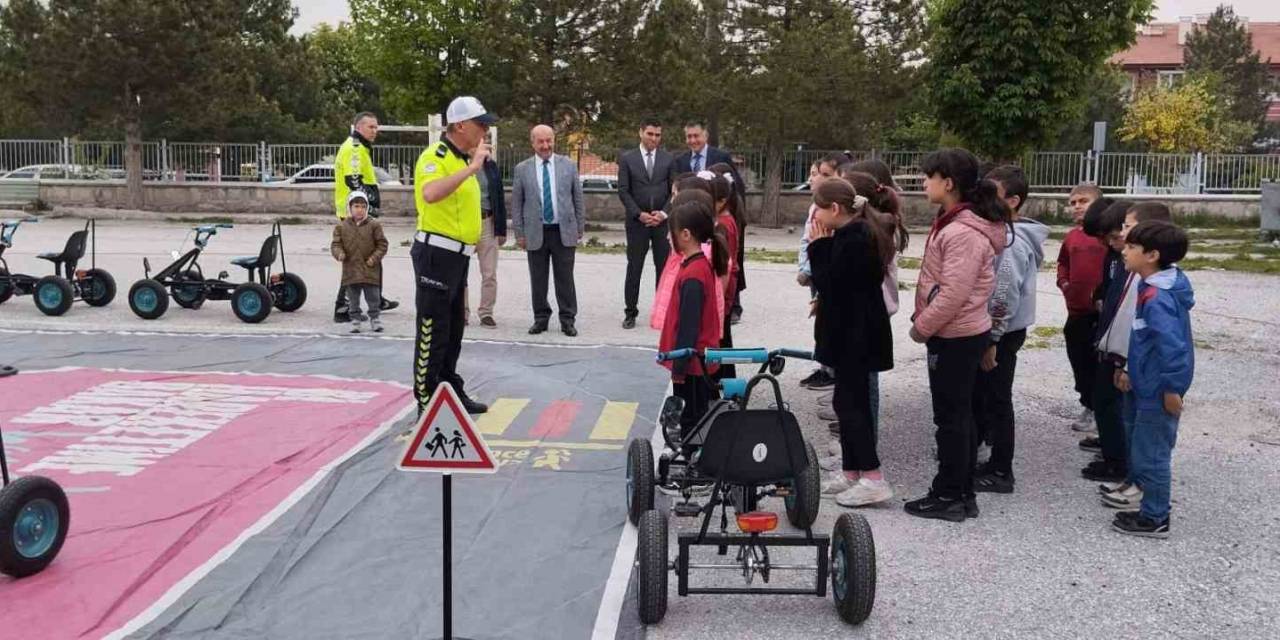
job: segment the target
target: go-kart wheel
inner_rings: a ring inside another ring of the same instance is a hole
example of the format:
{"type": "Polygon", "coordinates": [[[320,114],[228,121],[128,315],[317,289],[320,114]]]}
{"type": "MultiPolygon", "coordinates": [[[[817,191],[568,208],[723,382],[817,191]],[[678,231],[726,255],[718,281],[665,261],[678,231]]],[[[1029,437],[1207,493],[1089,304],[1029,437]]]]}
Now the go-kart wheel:
{"type": "Polygon", "coordinates": [[[831,584],[834,603],[841,618],[851,624],[860,624],[868,617],[874,605],[876,582],[876,564],[874,540],[869,523],[862,515],[854,513],[844,513],[837,519],[831,538],[831,584]]]}
{"type": "Polygon", "coordinates": [[[0,304],[8,300],[14,294],[14,289],[9,280],[9,272],[0,266],[0,304]]]}
{"type": "Polygon", "coordinates": [[[816,521],[821,503],[821,484],[820,469],[816,453],[811,443],[806,443],[805,450],[809,465],[793,482],[790,495],[785,498],[786,514],[789,522],[794,526],[801,529],[807,529],[816,521]]]}
{"type": "Polygon", "coordinates": [[[280,282],[272,286],[272,291],[275,298],[275,307],[283,312],[292,312],[298,310],[305,304],[307,297],[307,289],[305,283],[301,277],[293,273],[286,272],[281,274],[280,282]]]}
{"type": "Polygon", "coordinates": [[[654,461],[651,447],[648,441],[638,438],[631,440],[628,451],[626,473],[626,494],[628,514],[631,523],[638,526],[644,513],[654,508],[654,461]]]}
{"type": "Polygon", "coordinates": [[[189,269],[176,275],[174,284],[170,285],[170,293],[177,304],[186,309],[196,310],[200,308],[206,299],[206,291],[204,285],[204,279],[201,273],[194,269],[189,269]]]}
{"type": "Polygon", "coordinates": [[[69,281],[58,276],[49,275],[42,278],[38,281],[34,290],[34,301],[38,309],[43,313],[50,316],[60,316],[69,310],[74,300],[74,290],[69,281]]]}
{"type": "Polygon", "coordinates": [[[81,298],[89,305],[95,307],[103,307],[110,303],[114,298],[117,292],[117,286],[113,277],[107,270],[94,268],[87,271],[84,278],[80,280],[81,292],[81,298]]]}
{"type": "Polygon", "coordinates": [[[638,568],[638,587],[637,592],[640,618],[643,624],[655,624],[661,621],[666,613],[668,593],[668,523],[666,514],[655,510],[648,510],[640,518],[637,550],[638,568]]]}
{"type": "Polygon", "coordinates": [[[0,491],[0,572],[18,578],[29,576],[42,571],[59,552],[65,539],[69,523],[69,505],[65,494],[59,485],[47,478],[36,476],[26,476],[16,480],[0,491]]]}
{"type": "Polygon", "coordinates": [[[245,282],[236,287],[232,294],[231,301],[232,310],[239,319],[247,323],[258,323],[264,320],[270,314],[273,303],[272,296],[268,289],[263,285],[255,282],[245,282]]]}
{"type": "Polygon", "coordinates": [[[150,320],[158,318],[166,312],[169,304],[169,294],[160,283],[153,279],[144,279],[136,282],[130,289],[128,299],[131,310],[140,318],[150,320]]]}

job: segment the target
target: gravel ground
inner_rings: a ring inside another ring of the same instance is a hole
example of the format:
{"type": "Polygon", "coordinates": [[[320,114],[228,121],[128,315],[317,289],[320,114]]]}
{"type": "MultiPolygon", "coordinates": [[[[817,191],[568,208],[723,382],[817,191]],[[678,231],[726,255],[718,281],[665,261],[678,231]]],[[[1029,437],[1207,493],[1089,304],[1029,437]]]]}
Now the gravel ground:
{"type": "MultiPolygon", "coordinates": [[[[934,471],[932,427],[922,348],[906,338],[911,291],[895,319],[896,369],[882,375],[881,459],[897,495],[890,505],[863,510],[876,535],[879,580],[875,610],[863,626],[854,630],[840,622],[829,601],[811,597],[675,596],[675,579],[667,618],[647,632],[650,638],[949,637],[1280,637],[1276,585],[1280,583],[1280,516],[1264,506],[1280,488],[1280,358],[1273,339],[1280,330],[1280,277],[1220,272],[1192,272],[1198,305],[1193,312],[1199,362],[1174,457],[1174,533],[1167,542],[1128,538],[1109,531],[1110,512],[1099,505],[1093,485],[1077,473],[1090,457],[1078,449],[1068,421],[1077,412],[1060,331],[1049,330],[1022,353],[1015,393],[1018,423],[1017,494],[980,497],[982,517],[959,525],[909,518],[900,503],[923,493],[934,471]]],[[[141,256],[148,255],[157,266],[180,244],[189,224],[105,220],[100,226],[98,260],[120,282],[121,296],[106,310],[77,306],[61,319],[42,316],[27,297],[0,305],[0,329],[146,330],[172,332],[297,333],[346,332],[330,322],[329,304],[339,272],[327,252],[329,226],[322,224],[287,226],[285,241],[290,268],[306,278],[312,294],[307,306],[296,314],[275,313],[259,326],[237,322],[226,303],[209,302],[200,312],[172,307],[163,319],[147,322],[134,317],[122,296],[141,273],[141,256]]],[[[793,266],[749,262],[744,320],[734,331],[740,346],[809,346],[812,328],[804,316],[808,293],[794,283],[793,266]]],[[[655,345],[656,331],[621,329],[623,255],[578,256],[579,337],[570,339],[553,330],[535,341],[558,343],[655,345]]],[[[504,250],[499,266],[498,329],[468,328],[469,339],[524,340],[531,319],[527,271],[522,254],[504,250]]],[[[46,265],[33,254],[58,249],[81,222],[61,218],[23,227],[6,258],[14,271],[46,273],[46,265]]],[[[268,226],[239,223],[212,240],[205,271],[239,270],[225,263],[229,257],[256,253],[268,226]]],[[[809,437],[825,449],[827,428],[815,416],[817,394],[797,387],[811,367],[794,361],[783,377],[785,394],[809,437]]],[[[411,308],[407,224],[391,223],[386,231],[394,249],[387,261],[387,294],[411,308]]],[[[1060,328],[1065,316],[1051,273],[1040,274],[1040,326],[1060,328]]],[[[795,246],[796,235],[758,229],[747,238],[751,246],[782,249],[795,246]]],[[[389,339],[411,336],[411,312],[406,308],[386,315],[389,339]]],[[[828,532],[841,508],[826,500],[815,530],[828,532]]],[[[699,583],[741,584],[735,573],[694,574],[699,583]]],[[[621,242],[620,232],[593,232],[604,242],[621,242]]],[[[622,626],[636,626],[634,608],[624,611],[622,626]]],[[[909,254],[919,256],[923,236],[916,236],[909,254]]],[[[902,281],[914,283],[915,271],[903,270],[902,281]]],[[[778,553],[779,562],[801,562],[778,553]]]]}

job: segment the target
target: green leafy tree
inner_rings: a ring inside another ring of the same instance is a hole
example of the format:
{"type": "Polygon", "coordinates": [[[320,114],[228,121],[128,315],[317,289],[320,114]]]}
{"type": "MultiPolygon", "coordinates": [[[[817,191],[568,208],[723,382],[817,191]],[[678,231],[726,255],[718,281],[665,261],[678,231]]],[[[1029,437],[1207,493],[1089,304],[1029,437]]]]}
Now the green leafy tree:
{"type": "Polygon", "coordinates": [[[1081,151],[1093,148],[1094,122],[1108,122],[1107,150],[1115,150],[1119,139],[1115,132],[1126,112],[1129,101],[1129,77],[1115,65],[1107,64],[1097,69],[1081,83],[1081,91],[1087,98],[1080,116],[1062,126],[1053,148],[1066,151],[1081,151]]]}
{"type": "Polygon", "coordinates": [[[1271,60],[1263,61],[1254,46],[1248,29],[1237,17],[1230,5],[1220,5],[1211,15],[1206,24],[1193,30],[1187,39],[1184,59],[1188,76],[1211,74],[1219,76],[1224,95],[1229,103],[1228,109],[1231,119],[1254,124],[1259,130],[1265,121],[1270,94],[1274,87],[1269,70],[1271,60]]]}
{"type": "Polygon", "coordinates": [[[1175,87],[1156,87],[1140,93],[1130,105],[1119,133],[1122,139],[1140,143],[1152,151],[1163,153],[1220,152],[1236,149],[1251,137],[1254,130],[1253,124],[1233,119],[1226,104],[1213,97],[1222,90],[1208,77],[1193,77],[1175,87]]]}
{"type": "Polygon", "coordinates": [[[1041,0],[931,0],[928,20],[932,30],[927,49],[930,61],[927,84],[934,98],[940,122],[977,151],[999,159],[1015,158],[1029,148],[1052,144],[1064,122],[1077,121],[1088,99],[1081,88],[1110,55],[1134,43],[1137,26],[1146,22],[1153,5],[1152,0],[1079,0],[1072,2],[1045,2],[1041,0]]]}

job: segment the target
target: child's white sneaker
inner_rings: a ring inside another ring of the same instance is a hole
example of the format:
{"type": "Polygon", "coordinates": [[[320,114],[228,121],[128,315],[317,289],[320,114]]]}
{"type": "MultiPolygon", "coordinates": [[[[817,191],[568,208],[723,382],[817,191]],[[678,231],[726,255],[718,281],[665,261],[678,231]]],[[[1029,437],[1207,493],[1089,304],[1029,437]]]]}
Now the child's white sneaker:
{"type": "Polygon", "coordinates": [[[870,480],[866,478],[861,478],[854,486],[836,496],[837,504],[847,507],[859,507],[887,501],[893,497],[894,493],[887,480],[870,480]]]}
{"type": "Polygon", "coordinates": [[[828,449],[828,454],[834,456],[838,456],[842,455],[842,447],[840,442],[838,439],[834,439],[829,442],[828,449]]]}
{"type": "Polygon", "coordinates": [[[822,483],[822,494],[827,497],[833,497],[851,488],[855,485],[855,481],[849,479],[842,470],[838,470],[831,473],[822,483]]]}
{"type": "Polygon", "coordinates": [[[361,333],[361,322],[357,320],[352,322],[352,327],[351,325],[350,333],[357,334],[361,333]]]}
{"type": "Polygon", "coordinates": [[[373,332],[379,333],[383,332],[384,329],[382,324],[378,318],[370,318],[370,327],[373,332]]]}
{"type": "Polygon", "coordinates": [[[1125,483],[1114,491],[1101,496],[1101,501],[1104,506],[1121,511],[1139,511],[1143,495],[1143,491],[1135,485],[1129,483],[1125,483]]]}

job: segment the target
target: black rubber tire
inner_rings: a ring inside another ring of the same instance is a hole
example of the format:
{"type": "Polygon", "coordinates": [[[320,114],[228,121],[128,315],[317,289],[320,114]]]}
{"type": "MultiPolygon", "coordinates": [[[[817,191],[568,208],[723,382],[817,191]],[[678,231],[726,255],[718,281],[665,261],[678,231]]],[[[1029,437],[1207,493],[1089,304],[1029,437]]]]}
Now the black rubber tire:
{"type": "Polygon", "coordinates": [[[170,294],[175,302],[182,308],[196,310],[202,306],[206,299],[206,292],[203,283],[204,279],[201,273],[194,269],[189,269],[175,276],[181,281],[170,285],[170,294]]]}
{"type": "Polygon", "coordinates": [[[70,309],[74,300],[75,292],[70,282],[63,278],[53,275],[41,277],[32,292],[35,304],[42,313],[49,316],[60,316],[70,309]],[[46,304],[42,297],[41,293],[51,287],[60,295],[56,304],[46,304]]]}
{"type": "Polygon", "coordinates": [[[809,465],[793,482],[792,493],[785,501],[787,518],[791,525],[800,529],[807,529],[816,521],[821,505],[821,479],[817,456],[812,444],[806,443],[805,449],[809,465]]]}
{"type": "Polygon", "coordinates": [[[640,520],[644,513],[654,508],[654,478],[655,468],[652,450],[649,441],[637,438],[631,440],[628,450],[626,471],[628,518],[633,525],[639,526],[640,520]]]}
{"type": "Polygon", "coordinates": [[[637,591],[639,616],[643,624],[655,624],[661,622],[666,613],[668,596],[668,522],[666,514],[659,511],[649,510],[640,517],[637,549],[638,571],[638,587],[637,591]]]}
{"type": "Polygon", "coordinates": [[[134,283],[129,292],[128,300],[131,310],[141,319],[152,320],[161,317],[167,310],[169,303],[169,294],[159,282],[153,279],[143,279],[134,283]],[[155,295],[155,307],[150,309],[140,308],[136,298],[144,289],[155,295]]]}
{"type": "Polygon", "coordinates": [[[282,312],[293,312],[299,309],[305,304],[307,297],[307,290],[306,285],[302,278],[294,273],[284,272],[280,283],[272,287],[275,300],[275,307],[282,312]]]}
{"type": "Polygon", "coordinates": [[[102,307],[111,303],[117,293],[117,285],[112,275],[104,269],[93,268],[87,271],[81,282],[81,298],[87,304],[94,307],[102,307]]]}
{"type": "Polygon", "coordinates": [[[871,528],[865,517],[856,513],[844,513],[836,520],[831,539],[831,584],[834,603],[839,614],[844,621],[854,625],[861,624],[869,616],[874,605],[876,586],[876,563],[875,546],[871,528]],[[844,582],[844,596],[837,588],[839,580],[844,582]],[[837,559],[842,553],[844,560],[838,564],[837,559]]]}
{"type": "Polygon", "coordinates": [[[260,323],[270,315],[273,304],[272,294],[264,285],[254,282],[245,282],[236,287],[231,296],[231,306],[234,313],[240,320],[246,323],[260,323]],[[257,304],[253,303],[249,296],[257,296],[257,304]]]}
{"type": "Polygon", "coordinates": [[[8,300],[14,294],[14,289],[10,284],[8,280],[9,273],[5,268],[0,268],[0,304],[1,304],[8,300]]]}
{"type": "Polygon", "coordinates": [[[0,378],[16,375],[18,373],[18,369],[10,365],[0,365],[0,378]]]}
{"type": "Polygon", "coordinates": [[[36,574],[46,568],[58,554],[65,540],[70,522],[68,501],[62,488],[52,480],[39,476],[25,476],[14,481],[0,491],[0,572],[16,578],[21,578],[36,574]],[[20,513],[31,501],[45,499],[53,503],[59,518],[57,535],[48,550],[36,557],[27,557],[19,552],[15,542],[14,528],[20,513]]]}

